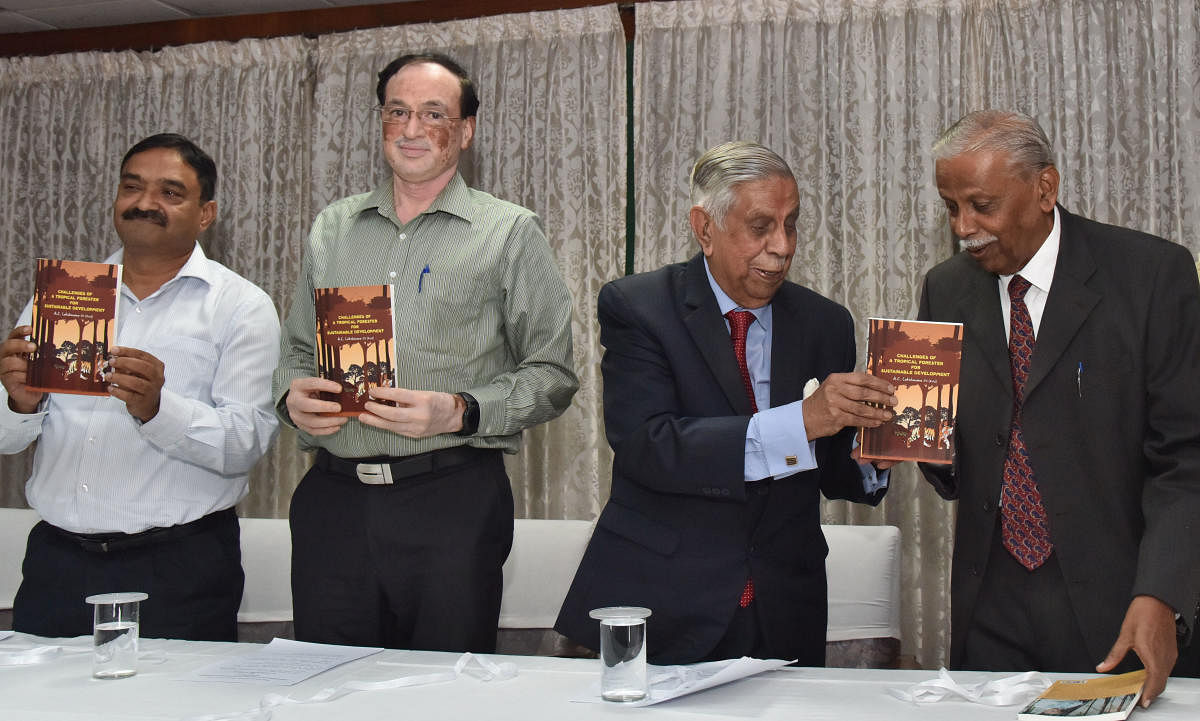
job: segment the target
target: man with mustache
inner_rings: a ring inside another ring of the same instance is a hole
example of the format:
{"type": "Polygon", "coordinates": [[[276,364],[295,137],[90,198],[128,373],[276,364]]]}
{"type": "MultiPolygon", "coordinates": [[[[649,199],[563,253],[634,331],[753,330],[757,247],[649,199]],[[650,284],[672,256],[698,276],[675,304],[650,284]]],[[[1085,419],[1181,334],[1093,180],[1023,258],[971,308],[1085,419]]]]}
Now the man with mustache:
{"type": "Polygon", "coordinates": [[[1147,705],[1162,691],[1176,661],[1178,643],[1192,633],[1200,591],[1200,355],[1200,292],[1190,254],[1181,246],[1150,235],[1084,219],[1058,205],[1059,176],[1046,135],[1034,119],[1016,112],[982,111],[965,116],[943,134],[934,147],[936,185],[947,209],[951,229],[965,250],[928,272],[921,297],[920,318],[965,324],[954,466],[923,466],[924,475],[944,498],[959,500],[953,563],[951,666],[964,669],[1105,672],[1143,666],[1148,670],[1143,703],[1147,705]]]}
{"type": "Polygon", "coordinates": [[[803,665],[824,666],[827,610],[825,560],[828,549],[820,527],[820,495],[877,504],[886,492],[886,478],[851,458],[856,427],[875,427],[891,418],[895,390],[885,381],[853,370],[856,360],[853,322],[846,308],[786,279],[796,245],[799,195],[793,172],[782,158],[759,144],[733,141],[708,150],[693,167],[690,224],[702,250],[689,261],[609,282],[599,294],[606,434],[614,452],[611,492],[557,620],[556,630],[591,649],[599,649],[599,626],[588,610],[606,606],[649,607],[647,657],[654,664],[678,664],[749,656],[798,660],[803,665]]]}
{"type": "Polygon", "coordinates": [[[261,289],[205,255],[196,237],[216,220],[216,166],[208,155],[184,136],[160,133],[140,141],[123,156],[112,218],[123,248],[103,262],[123,264],[116,339],[105,374],[109,397],[32,392],[25,384],[31,344],[30,305],[0,350],[0,452],[15,453],[38,441],[25,498],[43,519],[30,532],[13,614],[14,629],[43,636],[70,637],[92,632],[92,610],[83,600],[89,594],[142,590],[150,595],[140,608],[142,636],[236,641],[236,619],[243,588],[239,526],[233,507],[248,491],[247,472],[265,452],[277,429],[269,395],[269,374],[277,359],[279,324],[273,303],[261,289]]]}
{"type": "Polygon", "coordinates": [[[473,82],[459,64],[440,54],[399,56],[380,72],[376,89],[384,155],[393,173],[375,191],[338,200],[321,212],[313,224],[284,333],[273,390],[280,419],[299,430],[302,446],[317,450],[316,461],[294,493],[290,513],[293,544],[292,585],[296,639],[330,643],[455,651],[490,651],[495,648],[504,563],[513,539],[513,498],[501,454],[517,452],[522,430],[555,417],[565,410],[579,384],[572,368],[571,301],[536,214],[465,185],[457,164],[474,139],[478,101],[473,82]],[[338,382],[316,378],[314,288],[391,284],[395,306],[396,387],[372,387],[365,411],[353,419],[323,415],[341,409],[338,403],[319,398],[320,391],[339,392],[338,382]]]}

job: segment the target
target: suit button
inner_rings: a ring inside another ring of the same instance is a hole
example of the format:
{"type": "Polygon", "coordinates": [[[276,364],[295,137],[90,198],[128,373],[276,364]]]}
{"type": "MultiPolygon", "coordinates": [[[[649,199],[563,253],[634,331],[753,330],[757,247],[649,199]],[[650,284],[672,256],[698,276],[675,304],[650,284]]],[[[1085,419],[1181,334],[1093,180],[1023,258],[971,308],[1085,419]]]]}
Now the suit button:
{"type": "Polygon", "coordinates": [[[972,564],[967,568],[969,575],[974,576],[978,576],[979,574],[977,565],[972,564]]]}
{"type": "Polygon", "coordinates": [[[729,496],[731,491],[727,488],[722,488],[719,493],[723,496],[729,496]]]}
{"type": "Polygon", "coordinates": [[[1001,433],[997,433],[995,437],[995,445],[998,447],[1003,447],[1005,444],[1005,436],[1001,433]]]}
{"type": "Polygon", "coordinates": [[[706,496],[711,495],[711,489],[707,487],[704,487],[700,489],[702,494],[706,496]]]}
{"type": "Polygon", "coordinates": [[[989,500],[985,500],[983,503],[983,511],[986,513],[990,513],[993,509],[993,503],[989,500]]]}

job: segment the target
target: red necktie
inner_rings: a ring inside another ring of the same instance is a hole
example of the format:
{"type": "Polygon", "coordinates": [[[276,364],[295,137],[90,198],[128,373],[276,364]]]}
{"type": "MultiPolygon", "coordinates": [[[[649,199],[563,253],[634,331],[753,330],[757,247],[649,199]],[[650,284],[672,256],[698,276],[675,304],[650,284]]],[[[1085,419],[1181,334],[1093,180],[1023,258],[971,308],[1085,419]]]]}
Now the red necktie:
{"type": "Polygon", "coordinates": [[[748,328],[755,319],[754,313],[747,311],[742,311],[732,310],[724,315],[729,320],[732,344],[740,373],[753,412],[758,412],[746,358],[746,343],[748,328]]]}
{"type": "Polygon", "coordinates": [[[1009,441],[1003,469],[1003,481],[1000,499],[1002,542],[1011,555],[1029,570],[1034,570],[1044,563],[1052,551],[1047,516],[1029,459],[1021,428],[1021,417],[1025,384],[1028,374],[1035,341],[1031,319],[1023,297],[1032,285],[1018,274],[1011,279],[1008,288],[1011,301],[1009,353],[1014,394],[1013,410],[1009,441]]]}
{"type": "MultiPolygon", "coordinates": [[[[755,317],[752,312],[732,310],[725,314],[730,324],[731,338],[736,359],[745,390],[750,401],[752,412],[757,412],[757,406],[754,395],[746,358],[746,342],[749,325],[754,321],[755,317]]],[[[754,600],[754,586],[752,577],[748,577],[739,599],[739,607],[745,608],[754,600]]]]}

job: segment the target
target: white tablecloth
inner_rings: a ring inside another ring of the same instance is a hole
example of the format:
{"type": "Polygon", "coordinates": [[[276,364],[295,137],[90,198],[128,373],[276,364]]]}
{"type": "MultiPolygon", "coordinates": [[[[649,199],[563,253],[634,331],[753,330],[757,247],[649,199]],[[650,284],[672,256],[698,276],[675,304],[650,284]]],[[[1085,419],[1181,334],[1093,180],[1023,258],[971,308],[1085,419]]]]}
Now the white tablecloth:
{"type": "MultiPolygon", "coordinates": [[[[630,708],[615,704],[571,702],[586,695],[598,676],[598,660],[491,656],[493,660],[513,661],[520,669],[517,678],[487,682],[465,675],[452,682],[391,690],[358,692],[325,704],[279,706],[272,710],[272,721],[335,721],[431,719],[550,721],[627,718],[713,721],[717,719],[780,719],[814,721],[867,721],[1015,719],[1017,707],[986,707],[955,700],[920,707],[891,697],[886,691],[934,678],[937,672],[793,668],[771,672],[652,707],[630,708]]],[[[182,674],[225,657],[253,652],[262,646],[142,639],[142,653],[163,660],[142,663],[137,676],[111,682],[91,679],[90,637],[64,640],[40,639],[19,634],[0,643],[0,653],[42,644],[62,645],[65,653],[46,665],[0,668],[0,719],[7,721],[129,721],[179,719],[255,709],[263,695],[274,692],[303,698],[350,680],[379,681],[406,675],[444,671],[452,667],[459,654],[390,650],[335,669],[292,687],[200,683],[175,680],[182,674]]],[[[1200,716],[1200,680],[1172,678],[1165,693],[1148,712],[1135,712],[1144,721],[1196,721],[1200,716]]],[[[973,683],[1002,674],[954,673],[959,683],[973,683]]],[[[1072,677],[1065,674],[1047,674],[1053,678],[1072,677]]]]}

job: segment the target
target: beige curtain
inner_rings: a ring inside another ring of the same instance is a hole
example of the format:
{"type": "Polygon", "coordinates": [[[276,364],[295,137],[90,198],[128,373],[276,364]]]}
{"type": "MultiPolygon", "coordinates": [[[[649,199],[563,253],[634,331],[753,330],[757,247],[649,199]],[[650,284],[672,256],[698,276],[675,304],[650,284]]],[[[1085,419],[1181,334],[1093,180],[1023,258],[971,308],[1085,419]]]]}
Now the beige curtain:
{"type": "MultiPolygon", "coordinates": [[[[109,214],[121,156],[134,141],[157,131],[178,131],[196,140],[217,161],[219,220],[201,239],[207,253],[262,286],[282,309],[288,307],[307,231],[315,214],[334,198],[371,189],[390,173],[382,158],[377,120],[371,113],[377,71],[402,52],[442,50],[459,59],[477,79],[482,102],[474,151],[467,157],[466,176],[476,186],[539,212],[574,299],[575,363],[582,387],[564,417],[527,433],[523,452],[509,461],[519,517],[593,518],[606,495],[611,454],[603,437],[595,298],[601,284],[623,273],[625,200],[625,43],[615,5],[356,32],[308,40],[299,38],[200,44],[153,53],[87,53],[0,61],[0,245],[7,272],[0,281],[0,318],[12,323],[31,293],[34,256],[100,259],[119,246],[109,214]]],[[[292,492],[311,460],[298,450],[295,433],[287,429],[251,475],[251,493],[238,509],[245,516],[285,517],[292,492]]],[[[0,505],[21,506],[32,452],[0,458],[0,505]]]]}
{"type": "MultiPolygon", "coordinates": [[[[642,271],[689,257],[696,249],[686,225],[688,172],[697,154],[718,142],[738,138],[758,140],[783,155],[797,172],[802,200],[799,243],[791,278],[839,301],[859,320],[861,350],[868,316],[913,317],[924,272],[953,252],[943,207],[933,185],[929,147],[940,130],[971,109],[1011,107],[1037,116],[1054,142],[1063,179],[1062,202],[1073,211],[1164,235],[1200,250],[1200,11],[1195,0],[1150,0],[1116,3],[1081,0],[743,0],[688,0],[638,4],[634,74],[636,226],[635,266],[642,271]]],[[[895,470],[889,495],[878,510],[830,502],[822,514],[827,523],[885,523],[899,526],[903,536],[903,650],[928,667],[945,663],[948,643],[949,575],[954,508],[933,495],[910,463],[895,470]]]]}
{"type": "MultiPolygon", "coordinates": [[[[200,239],[206,253],[263,287],[279,305],[299,268],[298,242],[312,216],[308,192],[312,77],[309,58],[311,40],[293,38],[190,45],[154,53],[78,53],[45,57],[0,59],[0,253],[5,271],[0,282],[0,321],[9,329],[32,292],[33,259],[38,256],[99,261],[120,246],[110,219],[122,155],[135,141],[157,132],[179,132],[193,139],[213,157],[218,167],[218,219],[200,239]]],[[[260,463],[253,476],[248,508],[265,516],[291,497],[272,480],[295,452],[284,437],[260,463]]],[[[33,450],[14,456],[0,456],[0,505],[21,506],[33,450]]]]}
{"type": "MultiPolygon", "coordinates": [[[[1084,0],[740,0],[685,1],[636,5],[634,156],[638,271],[687,258],[694,250],[685,226],[688,168],[702,149],[734,137],[756,138],[782,153],[800,176],[804,208],[793,278],[846,304],[864,328],[867,316],[910,317],[922,274],[952,251],[942,206],[932,186],[928,147],[940,129],[967,110],[996,104],[1038,115],[1058,149],[1065,205],[1076,212],[1166,235],[1200,251],[1200,13],[1195,0],[1103,3],[1084,0]]],[[[356,32],[320,38],[211,43],[149,53],[86,53],[0,60],[0,211],[0,322],[12,322],[30,294],[34,256],[99,259],[117,246],[109,211],[120,156],[136,139],[168,129],[190,135],[216,158],[220,220],[201,240],[209,254],[260,285],[284,308],[298,270],[302,243],[314,214],[334,198],[366,190],[387,176],[372,118],[374,72],[400,52],[440,48],[458,57],[478,79],[483,104],[467,174],[471,183],[539,212],[575,299],[574,331],[581,390],[565,417],[527,434],[525,451],[510,462],[519,516],[593,519],[606,497],[611,455],[603,437],[595,297],[602,283],[621,274],[624,260],[625,116],[624,42],[615,6],[356,32]]],[[[948,574],[953,507],[938,500],[908,465],[899,467],[880,510],[829,504],[825,521],[898,524],[904,535],[904,649],[927,667],[945,662],[948,621],[948,574]]],[[[286,431],[253,475],[242,515],[281,516],[308,461],[286,431]]],[[[29,452],[0,458],[0,505],[21,506],[29,452]]]]}
{"type": "Polygon", "coordinates": [[[381,156],[379,124],[369,110],[375,103],[376,72],[401,53],[431,50],[446,52],[463,64],[476,80],[481,101],[474,147],[464,163],[469,184],[529,208],[539,213],[574,300],[573,331],[576,369],[582,386],[561,418],[526,432],[522,453],[507,459],[519,517],[593,519],[607,494],[611,453],[603,434],[598,331],[594,300],[602,283],[623,274],[625,198],[625,40],[615,5],[359,31],[319,38],[312,187],[314,209],[333,199],[372,188],[390,173],[381,156]]]}

